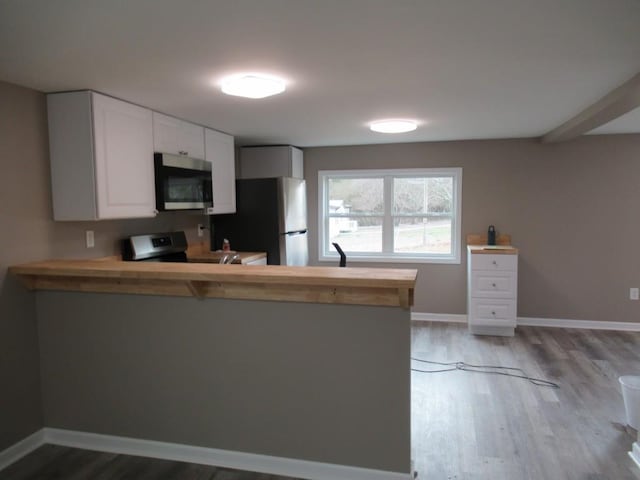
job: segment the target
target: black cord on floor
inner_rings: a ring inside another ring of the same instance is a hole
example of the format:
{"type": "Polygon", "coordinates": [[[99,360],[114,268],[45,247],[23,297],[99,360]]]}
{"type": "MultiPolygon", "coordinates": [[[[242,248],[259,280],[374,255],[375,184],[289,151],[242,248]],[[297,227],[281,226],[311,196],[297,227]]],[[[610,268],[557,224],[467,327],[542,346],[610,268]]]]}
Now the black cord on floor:
{"type": "Polygon", "coordinates": [[[423,373],[438,373],[459,370],[481,373],[500,375],[518,378],[522,378],[527,380],[531,383],[538,386],[543,386],[555,388],[559,388],[558,384],[547,380],[534,378],[526,374],[522,369],[515,367],[510,367],[487,365],[479,365],[469,364],[461,361],[457,362],[438,362],[420,359],[412,356],[411,360],[424,363],[449,367],[444,369],[427,370],[412,368],[412,371],[423,373]],[[519,372],[520,374],[508,372],[519,372]]]}

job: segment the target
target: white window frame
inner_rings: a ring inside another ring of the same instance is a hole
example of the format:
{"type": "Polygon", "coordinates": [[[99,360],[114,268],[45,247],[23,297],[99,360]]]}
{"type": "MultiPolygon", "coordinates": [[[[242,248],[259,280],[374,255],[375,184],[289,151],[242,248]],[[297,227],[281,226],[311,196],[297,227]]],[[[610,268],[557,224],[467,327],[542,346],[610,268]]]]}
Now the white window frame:
{"type": "Polygon", "coordinates": [[[384,177],[384,202],[385,208],[383,226],[383,252],[347,253],[347,262],[379,262],[461,264],[462,184],[462,168],[436,168],[357,170],[322,170],[318,172],[318,260],[335,262],[339,259],[339,255],[329,243],[329,218],[327,214],[329,207],[328,190],[327,186],[330,178],[377,178],[384,177]],[[448,254],[431,253],[427,254],[405,253],[396,253],[389,251],[393,241],[393,227],[388,227],[391,217],[393,197],[392,192],[393,177],[414,177],[439,177],[448,176],[453,178],[452,235],[452,252],[448,254]]]}

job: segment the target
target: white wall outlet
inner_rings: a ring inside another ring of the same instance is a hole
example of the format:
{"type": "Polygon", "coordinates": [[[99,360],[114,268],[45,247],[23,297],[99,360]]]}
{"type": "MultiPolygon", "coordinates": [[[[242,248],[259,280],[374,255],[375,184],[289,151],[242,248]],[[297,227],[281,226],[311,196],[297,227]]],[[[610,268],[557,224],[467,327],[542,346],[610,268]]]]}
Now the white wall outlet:
{"type": "Polygon", "coordinates": [[[86,238],[86,247],[89,248],[94,248],[95,244],[94,231],[92,230],[88,230],[85,232],[86,238]]]}
{"type": "Polygon", "coordinates": [[[629,296],[630,300],[639,300],[640,298],[640,289],[638,288],[630,288],[630,291],[629,296]]]}
{"type": "Polygon", "coordinates": [[[197,236],[199,237],[203,237],[204,233],[204,225],[202,224],[198,224],[197,227],[197,236]]]}

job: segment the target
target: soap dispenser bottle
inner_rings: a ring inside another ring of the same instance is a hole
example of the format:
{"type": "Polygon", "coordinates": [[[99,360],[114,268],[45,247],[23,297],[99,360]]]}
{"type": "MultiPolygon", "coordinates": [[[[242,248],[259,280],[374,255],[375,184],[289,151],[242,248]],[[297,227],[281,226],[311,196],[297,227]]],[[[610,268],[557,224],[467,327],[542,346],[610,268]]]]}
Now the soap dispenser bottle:
{"type": "Polygon", "coordinates": [[[488,245],[492,246],[496,245],[496,231],[494,226],[490,225],[488,228],[487,243],[488,245]]]}

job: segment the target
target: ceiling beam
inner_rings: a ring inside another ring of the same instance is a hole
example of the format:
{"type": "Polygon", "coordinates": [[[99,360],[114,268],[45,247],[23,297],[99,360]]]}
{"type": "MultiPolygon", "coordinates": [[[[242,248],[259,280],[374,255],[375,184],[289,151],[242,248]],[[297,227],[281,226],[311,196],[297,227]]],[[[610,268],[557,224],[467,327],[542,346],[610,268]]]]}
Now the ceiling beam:
{"type": "Polygon", "coordinates": [[[640,72],[630,79],[575,116],[556,128],[550,131],[540,138],[543,143],[559,142],[573,139],[598,127],[603,125],[640,106],[640,72]]]}

